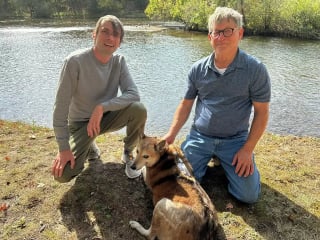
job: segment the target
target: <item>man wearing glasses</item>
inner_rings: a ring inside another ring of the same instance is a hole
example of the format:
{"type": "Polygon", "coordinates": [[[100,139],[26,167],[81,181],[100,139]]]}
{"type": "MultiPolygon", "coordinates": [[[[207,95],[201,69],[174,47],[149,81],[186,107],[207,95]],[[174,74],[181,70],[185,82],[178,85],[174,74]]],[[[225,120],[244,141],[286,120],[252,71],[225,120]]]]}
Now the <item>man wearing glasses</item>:
{"type": "Polygon", "coordinates": [[[268,120],[271,91],[270,78],[265,66],[258,60],[238,48],[244,33],[242,15],[235,10],[225,7],[218,7],[209,18],[208,27],[209,31],[208,38],[214,51],[211,55],[196,62],[189,71],[187,90],[175,113],[170,129],[164,137],[168,143],[174,142],[176,136],[189,117],[193,104],[196,100],[195,114],[192,127],[189,134],[181,147],[192,166],[197,180],[201,181],[206,172],[207,166],[212,157],[218,157],[229,181],[228,190],[236,199],[246,203],[253,203],[257,201],[260,191],[260,176],[254,160],[254,149],[266,128],[268,120]],[[250,118],[252,107],[254,111],[251,123],[250,118]]]}

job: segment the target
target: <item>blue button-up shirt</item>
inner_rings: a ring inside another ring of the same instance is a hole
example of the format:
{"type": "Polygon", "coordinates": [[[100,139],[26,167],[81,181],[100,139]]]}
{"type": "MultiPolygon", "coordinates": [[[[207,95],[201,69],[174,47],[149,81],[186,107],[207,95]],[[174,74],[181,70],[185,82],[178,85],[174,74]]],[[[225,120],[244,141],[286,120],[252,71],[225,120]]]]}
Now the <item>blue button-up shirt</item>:
{"type": "Polygon", "coordinates": [[[197,98],[193,127],[203,134],[216,137],[231,137],[248,132],[250,116],[252,108],[252,102],[270,102],[271,90],[270,78],[266,68],[260,61],[240,50],[239,50],[235,59],[228,67],[223,75],[219,74],[217,70],[214,66],[214,53],[194,63],[188,75],[188,88],[184,99],[193,99],[197,98]]]}

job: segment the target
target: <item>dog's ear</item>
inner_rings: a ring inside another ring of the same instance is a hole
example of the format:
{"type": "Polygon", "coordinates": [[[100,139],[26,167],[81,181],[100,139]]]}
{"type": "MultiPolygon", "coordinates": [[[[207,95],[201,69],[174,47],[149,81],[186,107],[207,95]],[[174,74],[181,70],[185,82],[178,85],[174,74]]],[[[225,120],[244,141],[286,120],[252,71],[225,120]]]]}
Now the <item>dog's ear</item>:
{"type": "Polygon", "coordinates": [[[166,140],[164,139],[162,140],[155,145],[155,150],[159,152],[163,152],[165,149],[166,144],[166,140]]]}

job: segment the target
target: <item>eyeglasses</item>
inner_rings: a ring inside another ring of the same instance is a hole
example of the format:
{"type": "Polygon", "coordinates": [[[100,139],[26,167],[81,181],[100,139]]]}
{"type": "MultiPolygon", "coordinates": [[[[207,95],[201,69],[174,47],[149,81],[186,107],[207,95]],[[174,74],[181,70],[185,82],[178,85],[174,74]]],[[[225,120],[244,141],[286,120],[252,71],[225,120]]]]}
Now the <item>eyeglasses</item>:
{"type": "Polygon", "coordinates": [[[221,32],[222,33],[224,37],[228,37],[232,36],[233,32],[234,32],[235,28],[226,28],[226,29],[214,31],[209,33],[211,34],[209,35],[211,35],[215,38],[221,37],[220,36],[221,32]]]}
{"type": "Polygon", "coordinates": [[[119,33],[115,31],[111,31],[108,29],[102,29],[101,32],[105,37],[111,37],[111,36],[115,37],[119,37],[120,35],[119,33]]]}

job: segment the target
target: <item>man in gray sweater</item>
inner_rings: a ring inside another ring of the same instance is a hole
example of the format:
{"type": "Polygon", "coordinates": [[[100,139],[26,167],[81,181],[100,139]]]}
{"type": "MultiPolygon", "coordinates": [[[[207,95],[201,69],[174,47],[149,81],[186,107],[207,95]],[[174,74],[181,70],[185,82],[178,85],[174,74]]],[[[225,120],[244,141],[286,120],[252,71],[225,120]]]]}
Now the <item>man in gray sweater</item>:
{"type": "Polygon", "coordinates": [[[66,59],[62,68],[53,113],[53,126],[58,146],[58,153],[53,162],[52,173],[56,180],[60,182],[68,182],[80,173],[84,168],[84,164],[87,159],[96,159],[100,157],[100,151],[95,142],[97,136],[104,133],[116,131],[126,126],[126,136],[124,140],[124,148],[122,160],[126,164],[125,173],[130,178],[137,178],[142,172],[130,168],[133,159],[132,152],[136,145],[139,134],[143,133],[147,115],[146,109],[140,101],[138,90],[130,74],[123,56],[115,53],[122,41],[124,34],[123,25],[117,17],[111,15],[107,15],[100,18],[97,23],[93,35],[94,44],[92,48],[84,49],[73,52],[66,59]],[[118,89],[122,92],[119,96],[118,89]]]}

